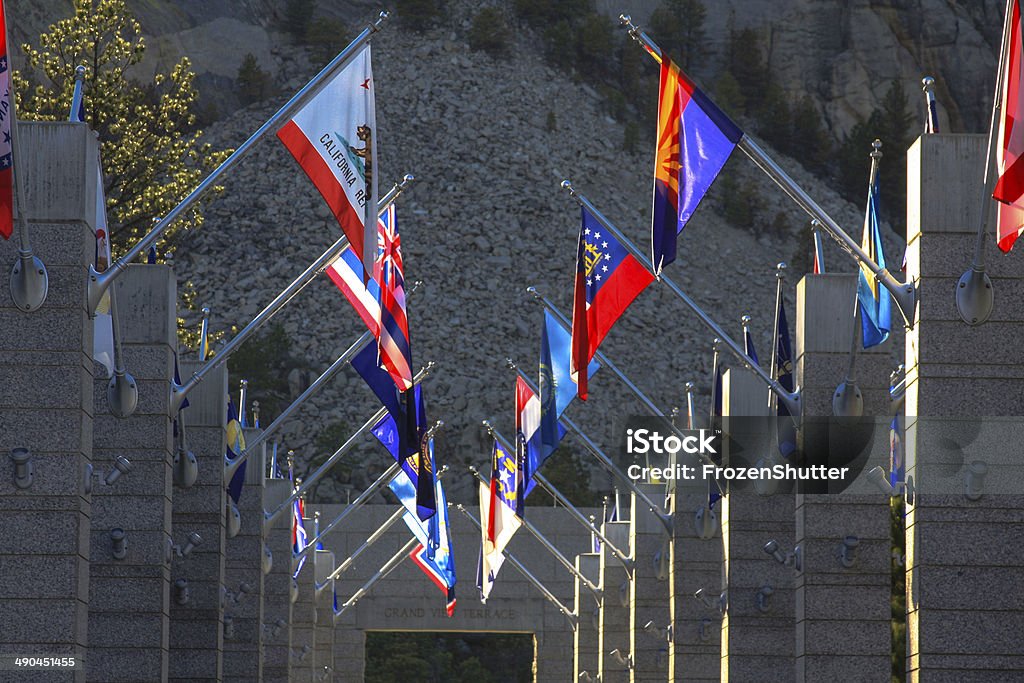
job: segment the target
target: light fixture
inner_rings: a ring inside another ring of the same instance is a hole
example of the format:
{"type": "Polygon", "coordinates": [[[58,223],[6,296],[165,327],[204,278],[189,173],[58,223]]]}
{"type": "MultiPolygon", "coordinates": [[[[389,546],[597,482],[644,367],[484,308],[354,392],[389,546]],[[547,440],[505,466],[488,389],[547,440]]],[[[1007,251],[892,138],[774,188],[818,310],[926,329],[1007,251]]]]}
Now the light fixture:
{"type": "Polygon", "coordinates": [[[888,472],[883,466],[876,466],[868,471],[866,475],[868,479],[879,491],[888,495],[892,498],[897,498],[905,494],[907,504],[913,505],[915,493],[913,478],[909,476],[905,481],[899,481],[894,484],[890,482],[888,472]]]}
{"type": "Polygon", "coordinates": [[[198,475],[198,465],[196,457],[192,452],[185,449],[183,445],[175,453],[173,460],[173,472],[175,485],[182,489],[188,489],[192,487],[197,479],[198,475]]]}
{"type": "Polygon", "coordinates": [[[797,545],[792,552],[784,553],[781,551],[779,543],[773,539],[764,545],[763,550],[781,564],[788,567],[792,567],[796,572],[802,572],[802,549],[800,545],[797,545]]]}
{"type": "Polygon", "coordinates": [[[964,494],[967,499],[973,501],[977,501],[982,497],[984,481],[988,471],[988,467],[985,462],[979,460],[975,460],[966,468],[964,482],[964,494]]]}
{"type": "Polygon", "coordinates": [[[236,504],[228,496],[226,511],[226,538],[233,538],[239,534],[241,525],[240,513],[236,504]]]}
{"type": "Polygon", "coordinates": [[[698,600],[708,609],[716,610],[724,614],[727,608],[727,593],[723,592],[718,595],[717,599],[713,597],[710,591],[706,591],[703,587],[694,592],[694,597],[698,600]]]}
{"type": "Polygon", "coordinates": [[[110,537],[112,545],[112,554],[115,560],[123,560],[127,554],[127,549],[126,532],[121,528],[115,528],[110,531],[110,537]]]}
{"type": "Polygon", "coordinates": [[[19,489],[25,489],[32,485],[33,478],[32,457],[28,448],[20,447],[13,448],[9,456],[14,464],[14,480],[15,486],[19,489]]]}
{"type": "Polygon", "coordinates": [[[173,543],[172,539],[168,539],[167,546],[167,555],[166,559],[169,563],[174,555],[182,559],[192,553],[195,547],[202,543],[202,537],[196,532],[188,532],[186,543],[184,547],[173,543]]]}
{"type": "Polygon", "coordinates": [[[694,526],[697,536],[702,540],[709,540],[714,537],[718,528],[718,522],[717,513],[706,504],[696,510],[694,520],[694,526]]]}
{"type": "Polygon", "coordinates": [[[115,483],[121,476],[130,472],[132,468],[131,462],[123,456],[117,456],[114,460],[113,465],[106,476],[102,476],[94,470],[93,464],[86,464],[84,487],[86,496],[93,492],[93,479],[101,481],[105,485],[109,486],[115,483]]]}
{"type": "Polygon", "coordinates": [[[190,598],[190,592],[188,582],[186,579],[177,579],[174,584],[174,594],[175,602],[179,605],[184,605],[188,603],[190,598]]]}
{"type": "Polygon", "coordinates": [[[609,654],[619,665],[629,670],[633,669],[633,661],[631,653],[625,655],[617,648],[610,651],[609,654]]]}
{"type": "Polygon", "coordinates": [[[273,566],[273,555],[270,547],[263,543],[262,571],[264,575],[268,575],[271,571],[273,566]]]}
{"type": "Polygon", "coordinates": [[[841,565],[845,568],[851,568],[856,564],[857,556],[857,551],[859,544],[859,537],[852,535],[846,535],[838,547],[836,555],[841,565]]]}
{"type": "Polygon", "coordinates": [[[764,584],[758,591],[755,597],[757,609],[763,613],[769,612],[771,608],[771,597],[774,593],[773,587],[768,584],[764,584]]]}

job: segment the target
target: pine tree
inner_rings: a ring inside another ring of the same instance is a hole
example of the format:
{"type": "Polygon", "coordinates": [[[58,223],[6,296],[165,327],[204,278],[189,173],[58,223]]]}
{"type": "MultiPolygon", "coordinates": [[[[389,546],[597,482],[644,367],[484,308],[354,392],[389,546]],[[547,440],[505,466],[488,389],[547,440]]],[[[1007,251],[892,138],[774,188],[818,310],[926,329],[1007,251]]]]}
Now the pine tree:
{"type": "Polygon", "coordinates": [[[245,104],[250,104],[261,100],[265,96],[269,81],[268,75],[259,67],[255,55],[247,52],[240,66],[236,78],[236,82],[241,100],[245,104]]]}
{"type": "Polygon", "coordinates": [[[288,0],[284,11],[283,28],[291,35],[295,41],[300,43],[305,42],[316,7],[316,0],[288,0]]]}
{"type": "Polygon", "coordinates": [[[652,33],[661,48],[685,70],[691,69],[705,52],[705,34],[703,26],[706,16],[706,10],[700,0],[664,0],[651,15],[649,23],[652,28],[652,33]]]}
{"type": "MultiPolygon", "coordinates": [[[[202,132],[194,128],[197,97],[190,61],[185,57],[167,73],[157,73],[152,82],[144,85],[125,76],[128,68],[142,60],[145,48],[139,24],[126,9],[124,0],[73,0],[74,15],[54,23],[39,38],[39,47],[22,45],[28,67],[28,74],[15,73],[13,81],[19,117],[26,120],[67,120],[78,64],[86,65],[84,96],[87,123],[99,134],[112,243],[115,252],[151,228],[155,218],[166,214],[197,186],[201,179],[227,157],[231,150],[215,151],[210,145],[198,143],[202,132]]],[[[166,241],[179,229],[199,227],[203,221],[201,204],[196,204],[171,227],[156,248],[162,252],[166,241]]],[[[215,187],[206,199],[223,190],[215,187]]]]}

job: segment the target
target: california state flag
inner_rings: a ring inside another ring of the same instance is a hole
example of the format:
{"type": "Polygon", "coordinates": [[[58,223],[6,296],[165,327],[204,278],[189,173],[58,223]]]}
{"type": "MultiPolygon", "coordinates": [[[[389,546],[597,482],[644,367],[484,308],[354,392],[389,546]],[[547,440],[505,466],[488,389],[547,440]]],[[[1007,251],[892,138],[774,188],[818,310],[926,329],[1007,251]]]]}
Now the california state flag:
{"type": "Polygon", "coordinates": [[[997,224],[997,244],[1002,251],[1009,252],[1022,230],[1021,214],[1024,209],[1024,118],[1024,88],[1022,68],[1022,33],[1020,0],[1013,0],[1010,4],[1010,14],[1006,19],[1009,25],[1005,70],[1002,75],[1001,120],[995,122],[998,126],[997,165],[999,176],[993,192],[993,198],[1003,203],[1000,209],[997,224]]]}
{"type": "Polygon", "coordinates": [[[377,176],[375,102],[370,46],[366,45],[347,66],[325,83],[319,91],[277,134],[320,192],[337,220],[355,253],[361,256],[364,283],[372,278],[377,252],[377,176]]]}
{"type": "Polygon", "coordinates": [[[5,11],[3,0],[0,0],[0,235],[9,240],[13,230],[13,165],[11,134],[11,122],[14,114],[10,92],[10,69],[7,48],[5,11]]]}

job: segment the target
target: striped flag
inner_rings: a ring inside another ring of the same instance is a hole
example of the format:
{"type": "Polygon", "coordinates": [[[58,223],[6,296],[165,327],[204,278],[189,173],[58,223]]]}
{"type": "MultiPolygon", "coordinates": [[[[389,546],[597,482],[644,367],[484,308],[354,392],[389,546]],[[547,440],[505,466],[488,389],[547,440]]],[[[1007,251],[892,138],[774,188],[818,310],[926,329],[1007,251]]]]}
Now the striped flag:
{"type": "Polygon", "coordinates": [[[377,181],[375,101],[370,46],[366,45],[346,67],[333,76],[277,134],[279,138],[310,178],[325,200],[361,262],[360,278],[367,282],[372,275],[376,252],[374,242],[377,199],[377,181]]]}
{"type": "MultiPolygon", "coordinates": [[[[300,498],[293,500],[292,521],[292,544],[293,556],[297,556],[304,550],[307,545],[307,534],[305,530],[303,521],[304,513],[304,501],[300,498]]],[[[300,559],[292,577],[297,577],[301,570],[305,561],[306,557],[304,556],[300,559]]]]}
{"type": "Polygon", "coordinates": [[[375,278],[379,285],[379,333],[378,338],[380,362],[390,375],[400,391],[407,391],[413,386],[411,351],[404,287],[404,270],[400,241],[395,216],[394,205],[390,205],[378,222],[378,255],[375,265],[375,278]]]}
{"type": "MultiPolygon", "coordinates": [[[[1024,123],[1020,122],[1024,112],[1024,52],[1020,0],[1012,0],[1009,9],[1010,14],[1005,19],[1009,24],[1005,69],[1002,75],[1002,84],[1000,118],[996,123],[998,127],[998,143],[996,147],[996,159],[999,176],[993,191],[993,198],[1008,206],[1024,208],[1024,123]]],[[[997,244],[1002,251],[1009,252],[1020,233],[1020,222],[1006,217],[1005,222],[1001,212],[998,224],[997,244]]]]}

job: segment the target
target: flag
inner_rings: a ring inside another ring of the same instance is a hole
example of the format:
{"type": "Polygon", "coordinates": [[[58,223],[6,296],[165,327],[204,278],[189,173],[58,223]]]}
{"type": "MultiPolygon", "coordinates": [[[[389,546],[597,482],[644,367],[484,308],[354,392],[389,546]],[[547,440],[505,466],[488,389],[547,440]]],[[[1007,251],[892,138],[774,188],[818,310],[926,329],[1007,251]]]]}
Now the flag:
{"type": "Polygon", "coordinates": [[[376,362],[376,349],[369,346],[364,348],[352,359],[351,364],[375,393],[389,413],[373,427],[373,433],[399,463],[416,486],[418,514],[421,519],[427,519],[436,512],[436,503],[432,483],[436,471],[432,465],[431,444],[422,444],[427,422],[421,386],[415,385],[411,391],[399,392],[387,372],[381,369],[376,362]],[[427,473],[425,477],[418,476],[421,471],[427,473]]]}
{"type": "MultiPolygon", "coordinates": [[[[114,337],[110,294],[109,290],[104,292],[97,305],[93,322],[94,332],[93,359],[105,367],[108,378],[113,377],[115,366],[114,337]]],[[[106,215],[102,182],[97,182],[97,210],[95,268],[97,272],[102,273],[109,267],[111,260],[110,246],[107,231],[106,215]]]]}
{"type": "MultiPolygon", "coordinates": [[[[861,317],[863,347],[866,349],[884,342],[889,336],[891,321],[891,294],[880,285],[874,274],[862,263],[858,279],[858,290],[857,294],[861,317]]],[[[879,186],[877,176],[869,187],[861,249],[884,270],[886,266],[878,218],[878,205],[879,186]]]]}
{"type": "Polygon", "coordinates": [[[685,75],[670,59],[662,61],[659,94],[657,138],[652,217],[653,264],[656,273],[675,260],[677,235],[682,231],[743,135],[742,131],[699,89],[685,75]]]}
{"type": "Polygon", "coordinates": [[[748,326],[744,325],[743,327],[744,349],[745,354],[752,360],[754,365],[760,365],[752,337],[748,326]]]}
{"type": "MultiPolygon", "coordinates": [[[[293,501],[292,510],[292,543],[293,557],[297,556],[307,547],[307,535],[304,526],[304,502],[301,498],[297,498],[293,501]]],[[[306,558],[304,555],[299,561],[297,566],[292,577],[297,577],[301,570],[306,558]]]]}
{"type": "Polygon", "coordinates": [[[13,153],[11,137],[12,121],[14,115],[13,100],[10,96],[11,88],[10,66],[8,59],[6,21],[3,0],[0,0],[0,236],[9,239],[13,231],[13,153]]]}
{"type": "Polygon", "coordinates": [[[997,203],[997,231],[1000,249],[1005,252],[1009,252],[1015,241],[1024,230],[1024,200],[1020,204],[1011,204],[997,203]]]}
{"type": "Polygon", "coordinates": [[[379,285],[379,309],[380,317],[378,341],[380,363],[389,373],[400,391],[406,391],[412,387],[412,368],[411,349],[404,288],[404,269],[400,242],[395,215],[394,205],[390,205],[378,222],[378,244],[380,254],[375,263],[375,278],[379,285]]]}
{"type": "Polygon", "coordinates": [[[379,338],[380,302],[380,288],[376,280],[371,279],[364,285],[361,275],[362,269],[360,258],[350,247],[346,247],[327,267],[326,274],[348,300],[375,338],[379,338]]]}
{"type": "MultiPolygon", "coordinates": [[[[229,397],[227,407],[226,440],[226,457],[232,461],[240,455],[245,449],[244,435],[238,417],[237,410],[229,397]]],[[[235,472],[227,487],[228,494],[234,502],[238,503],[244,482],[247,462],[243,462],[235,472]]]]}
{"type": "Polygon", "coordinates": [[[578,396],[585,401],[587,397],[587,373],[579,374],[579,367],[588,366],[603,339],[617,320],[644,288],[653,281],[654,276],[616,240],[611,231],[604,229],[593,215],[583,208],[577,255],[571,346],[572,350],[571,377],[578,385],[578,396]]]}
{"type": "MultiPolygon", "coordinates": [[[[1024,115],[1024,74],[1022,70],[1022,33],[1020,0],[1013,0],[1009,6],[1010,15],[1004,19],[1009,23],[1007,54],[1002,80],[1000,111],[1000,120],[995,123],[998,127],[998,138],[996,148],[996,161],[998,176],[992,196],[1003,204],[1024,209],[1024,124],[1018,123],[1024,115]]],[[[997,244],[1002,251],[1009,252],[1021,231],[1018,221],[1001,221],[997,222],[997,244]]]]}
{"type": "Polygon", "coordinates": [[[924,134],[939,134],[939,127],[936,100],[933,95],[929,91],[927,98],[927,110],[924,134]]]}
{"type": "Polygon", "coordinates": [[[377,135],[375,116],[374,82],[372,74],[370,45],[365,45],[347,66],[325,83],[320,89],[277,134],[279,138],[310,178],[328,205],[361,262],[361,275],[364,282],[372,276],[376,253],[377,161],[376,157],[377,135]]]}
{"type": "Polygon", "coordinates": [[[508,477],[503,481],[499,472],[503,467],[507,471],[515,471],[516,465],[514,457],[495,443],[492,467],[492,477],[490,486],[481,482],[479,486],[481,528],[482,532],[482,545],[478,583],[482,602],[486,602],[498,572],[504,560],[503,550],[521,525],[521,520],[516,511],[520,495],[516,488],[521,475],[508,477]]]}
{"type": "MultiPolygon", "coordinates": [[[[619,519],[619,500],[617,495],[615,495],[613,504],[607,511],[603,520],[605,523],[612,522],[617,522],[619,519]]],[[[594,553],[598,553],[601,551],[602,543],[600,539],[594,534],[592,537],[592,549],[594,553]]]]}
{"type": "MultiPolygon", "coordinates": [[[[545,322],[542,330],[539,369],[539,388],[541,409],[540,426],[540,458],[542,462],[555,450],[560,442],[565,430],[559,423],[558,419],[577,395],[577,387],[571,376],[571,333],[563,327],[550,311],[545,310],[545,322]]],[[[588,380],[601,366],[596,359],[591,361],[588,367],[588,380]]],[[[533,486],[528,483],[528,491],[533,486]]]]}
{"type": "Polygon", "coordinates": [[[419,543],[409,555],[420,569],[446,594],[447,613],[450,618],[454,613],[456,576],[446,498],[441,482],[435,479],[435,495],[439,508],[438,513],[425,522],[418,518],[415,511],[415,489],[405,472],[401,472],[389,485],[399,498],[406,509],[403,519],[419,543]]]}
{"type": "MultiPolygon", "coordinates": [[[[533,473],[537,471],[543,463],[540,428],[541,410],[540,400],[521,375],[517,376],[515,392],[515,411],[516,458],[522,465],[522,476],[528,482],[532,479],[533,473]]],[[[493,507],[490,513],[494,514],[493,507]]]]}
{"type": "Polygon", "coordinates": [[[820,232],[817,228],[812,228],[812,235],[814,247],[813,260],[813,265],[812,274],[816,275],[825,273],[825,268],[823,252],[823,244],[820,232]]]}
{"type": "MultiPolygon", "coordinates": [[[[791,394],[794,390],[792,349],[783,300],[779,300],[776,327],[775,353],[776,357],[775,378],[783,388],[791,394]]],[[[795,425],[790,418],[790,414],[786,406],[783,402],[776,400],[777,430],[777,443],[780,454],[784,457],[791,455],[796,449],[796,438],[795,425]]]]}

